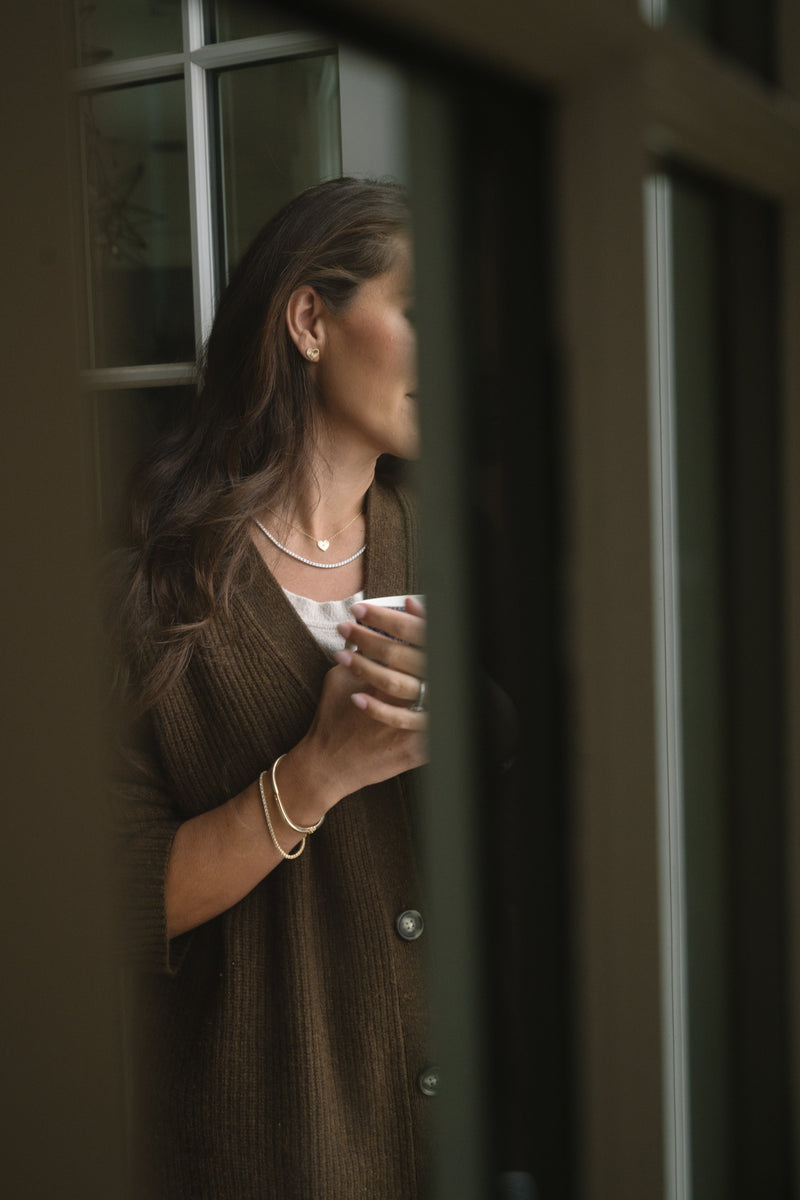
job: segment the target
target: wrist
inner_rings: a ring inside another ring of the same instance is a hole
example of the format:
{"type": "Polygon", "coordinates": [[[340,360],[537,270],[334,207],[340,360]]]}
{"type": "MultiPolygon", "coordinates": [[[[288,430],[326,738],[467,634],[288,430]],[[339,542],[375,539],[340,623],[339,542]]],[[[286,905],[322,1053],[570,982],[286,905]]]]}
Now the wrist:
{"type": "MultiPolygon", "coordinates": [[[[305,835],[301,835],[300,840],[296,847],[290,850],[283,842],[281,835],[289,828],[285,819],[281,820],[282,816],[275,797],[270,791],[269,771],[264,770],[260,773],[257,786],[270,840],[283,860],[293,860],[299,857],[304,851],[307,839],[305,835]],[[272,814],[271,809],[272,805],[276,805],[276,811],[272,814]]],[[[294,838],[289,838],[290,842],[294,842],[294,838]]]]}
{"type": "Polygon", "coordinates": [[[331,788],[329,776],[309,746],[302,742],[280,758],[275,774],[275,781],[280,791],[281,800],[286,814],[295,825],[311,827],[317,825],[340,798],[331,788]]]}

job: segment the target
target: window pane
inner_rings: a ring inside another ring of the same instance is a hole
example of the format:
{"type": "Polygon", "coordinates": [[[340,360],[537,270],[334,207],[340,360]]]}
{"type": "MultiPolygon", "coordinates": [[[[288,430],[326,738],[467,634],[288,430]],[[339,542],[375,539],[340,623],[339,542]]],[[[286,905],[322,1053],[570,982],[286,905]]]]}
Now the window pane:
{"type": "Polygon", "coordinates": [[[670,19],[676,24],[684,27],[713,41],[714,27],[712,0],[668,0],[667,9],[670,19]]]}
{"type": "Polygon", "coordinates": [[[728,0],[724,3],[717,3],[712,0],[667,0],[666,6],[668,19],[677,26],[698,34],[719,50],[726,53],[770,82],[776,82],[776,6],[773,0],[728,0]]]}
{"type": "Polygon", "coordinates": [[[88,66],[110,60],[170,52],[179,52],[182,48],[181,4],[176,0],[75,0],[74,11],[79,66],[88,66]]]}
{"type": "Polygon", "coordinates": [[[125,390],[93,394],[91,400],[94,410],[97,504],[99,521],[105,533],[112,538],[116,535],[123,517],[131,473],[144,452],[170,425],[180,404],[193,394],[193,388],[184,386],[125,390]]]}
{"type": "Polygon", "coordinates": [[[298,29],[302,24],[287,11],[282,9],[272,9],[267,4],[243,3],[239,0],[206,0],[206,34],[208,42],[221,42],[241,38],[273,34],[298,29]]]}
{"type": "Polygon", "coordinates": [[[183,81],[177,80],[85,96],[83,114],[87,177],[88,234],[91,264],[91,327],[95,349],[89,360],[93,366],[132,365],[194,359],[193,317],[187,156],[183,81]]]}
{"type": "Polygon", "coordinates": [[[338,95],[338,67],[336,55],[320,55],[221,73],[218,80],[221,135],[221,178],[226,264],[233,265],[265,221],[289,199],[311,184],[341,175],[341,144],[338,95]]]}

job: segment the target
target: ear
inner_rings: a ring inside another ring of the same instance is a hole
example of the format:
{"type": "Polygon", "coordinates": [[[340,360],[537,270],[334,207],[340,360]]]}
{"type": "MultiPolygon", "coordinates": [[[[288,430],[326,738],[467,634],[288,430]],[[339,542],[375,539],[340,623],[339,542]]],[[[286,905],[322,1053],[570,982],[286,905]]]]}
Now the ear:
{"type": "Polygon", "coordinates": [[[323,318],[325,306],[315,289],[307,285],[301,285],[294,290],[290,297],[286,310],[286,322],[290,336],[302,355],[314,361],[318,355],[323,336],[323,318]],[[316,351],[316,354],[309,354],[308,351],[316,351]]]}

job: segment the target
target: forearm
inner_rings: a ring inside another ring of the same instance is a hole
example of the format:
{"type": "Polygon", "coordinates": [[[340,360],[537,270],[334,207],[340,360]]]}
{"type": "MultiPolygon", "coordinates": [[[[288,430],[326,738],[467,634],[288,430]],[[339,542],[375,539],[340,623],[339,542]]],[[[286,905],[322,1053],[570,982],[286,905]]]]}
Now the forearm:
{"type": "MultiPolygon", "coordinates": [[[[307,735],[279,762],[278,783],[285,808],[295,825],[312,826],[344,796],[419,765],[425,760],[424,740],[419,729],[425,715],[385,703],[375,696],[363,697],[367,713],[353,702],[353,691],[363,685],[359,678],[340,665],[327,672],[320,703],[307,735]]],[[[166,907],[168,936],[172,938],[219,915],[245,897],[265,876],[285,861],[269,835],[256,781],[230,801],[181,825],[175,836],[167,870],[166,907]]],[[[263,780],[275,836],[283,851],[292,852],[301,838],[281,819],[273,800],[269,775],[263,780]]]]}
{"type": "MultiPolygon", "coordinates": [[[[242,900],[264,877],[285,861],[269,834],[257,781],[253,781],[243,792],[217,808],[186,821],[178,829],[173,842],[167,870],[165,898],[168,937],[172,938],[210,920],[242,900]]],[[[300,745],[281,762],[281,795],[288,814],[297,825],[313,825],[338,797],[333,796],[300,745]]],[[[283,821],[273,800],[270,777],[264,776],[264,791],[276,840],[285,852],[292,852],[300,843],[300,835],[283,821]]]]}

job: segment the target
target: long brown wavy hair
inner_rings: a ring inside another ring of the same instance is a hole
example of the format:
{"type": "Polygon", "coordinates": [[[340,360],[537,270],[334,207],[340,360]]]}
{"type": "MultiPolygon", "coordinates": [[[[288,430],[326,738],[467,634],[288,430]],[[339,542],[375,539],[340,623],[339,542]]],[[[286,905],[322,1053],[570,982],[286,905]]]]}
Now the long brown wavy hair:
{"type": "Polygon", "coordinates": [[[284,314],[291,294],[300,285],[311,285],[331,311],[344,311],[363,282],[392,268],[400,239],[410,231],[404,192],[397,184],[344,178],[319,184],[300,194],[266,224],[238,264],[222,297],[199,369],[199,388],[171,431],[156,444],[140,466],[132,488],[126,544],[119,556],[114,620],[125,666],[118,679],[129,703],[142,712],[155,703],[183,672],[210,621],[228,606],[249,549],[251,516],[266,505],[277,506],[291,496],[308,467],[315,402],[309,367],[289,337],[284,314]]]}

